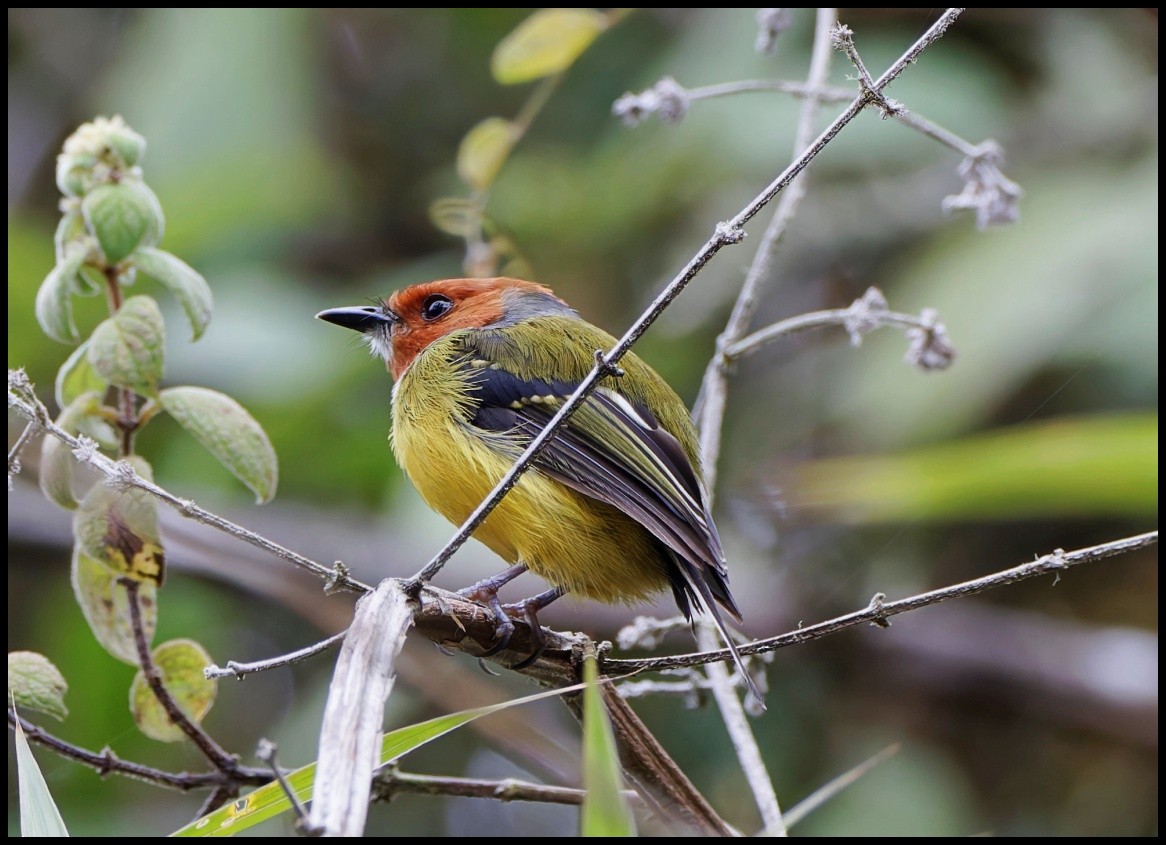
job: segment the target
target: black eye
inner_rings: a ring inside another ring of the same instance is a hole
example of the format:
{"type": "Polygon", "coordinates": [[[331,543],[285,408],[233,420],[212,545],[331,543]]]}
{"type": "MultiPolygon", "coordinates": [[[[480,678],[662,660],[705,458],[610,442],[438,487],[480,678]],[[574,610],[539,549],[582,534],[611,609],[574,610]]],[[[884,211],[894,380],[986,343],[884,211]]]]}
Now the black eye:
{"type": "Polygon", "coordinates": [[[425,321],[432,321],[437,319],[445,314],[453,307],[453,303],[448,297],[438,294],[434,294],[429,296],[424,300],[421,311],[421,315],[425,321]]]}

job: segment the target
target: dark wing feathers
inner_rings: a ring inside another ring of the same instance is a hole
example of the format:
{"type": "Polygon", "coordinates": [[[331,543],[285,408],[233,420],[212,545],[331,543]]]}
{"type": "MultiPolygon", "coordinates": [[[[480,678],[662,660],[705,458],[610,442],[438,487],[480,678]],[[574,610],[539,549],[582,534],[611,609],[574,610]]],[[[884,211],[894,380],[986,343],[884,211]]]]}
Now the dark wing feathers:
{"type": "MultiPolygon", "coordinates": [[[[603,387],[594,393],[535,459],[536,468],[581,493],[614,506],[642,524],[659,542],[678,607],[690,618],[692,603],[712,608],[714,599],[739,619],[740,614],[729,592],[720,541],[704,501],[701,484],[678,439],[661,427],[649,409],[603,387]]],[[[469,423],[483,431],[521,436],[497,441],[500,448],[520,449],[541,430],[578,385],[567,382],[523,379],[497,365],[471,356],[466,359],[473,413],[469,423]]]]}

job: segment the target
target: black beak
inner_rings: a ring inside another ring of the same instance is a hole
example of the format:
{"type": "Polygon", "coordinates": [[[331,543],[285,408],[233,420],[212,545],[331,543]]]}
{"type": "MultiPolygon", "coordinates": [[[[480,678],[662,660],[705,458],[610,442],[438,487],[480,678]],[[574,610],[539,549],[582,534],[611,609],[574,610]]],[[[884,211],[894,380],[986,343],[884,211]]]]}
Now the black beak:
{"type": "Polygon", "coordinates": [[[318,313],[315,318],[364,333],[379,327],[400,322],[400,318],[392,312],[378,306],[355,306],[330,309],[318,313]]]}

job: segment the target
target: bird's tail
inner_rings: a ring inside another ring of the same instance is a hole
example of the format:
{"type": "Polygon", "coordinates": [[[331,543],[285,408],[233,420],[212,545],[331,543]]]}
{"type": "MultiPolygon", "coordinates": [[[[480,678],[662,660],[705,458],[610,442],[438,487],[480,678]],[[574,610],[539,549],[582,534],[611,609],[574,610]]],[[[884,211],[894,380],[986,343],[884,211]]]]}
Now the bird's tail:
{"type": "MultiPolygon", "coordinates": [[[[687,619],[693,623],[692,605],[704,610],[711,616],[738,670],[742,676],[750,693],[761,708],[765,709],[764,698],[746,668],[730,631],[722,616],[718,602],[707,580],[695,565],[672,552],[670,553],[675,571],[682,579],[672,579],[673,591],[678,605],[687,619]]],[[[726,608],[740,621],[740,615],[725,585],[724,590],[726,608]]]]}

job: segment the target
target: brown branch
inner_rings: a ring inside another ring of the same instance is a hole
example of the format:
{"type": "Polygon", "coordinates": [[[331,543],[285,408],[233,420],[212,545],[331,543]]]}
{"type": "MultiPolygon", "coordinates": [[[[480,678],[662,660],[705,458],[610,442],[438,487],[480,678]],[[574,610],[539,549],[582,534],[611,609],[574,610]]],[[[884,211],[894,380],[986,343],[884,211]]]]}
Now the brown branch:
{"type": "Polygon", "coordinates": [[[239,763],[236,757],[227,753],[210,735],[184,713],[164,684],[161,673],[154,661],[150,649],[150,644],[144,628],[140,598],[140,582],[131,578],[123,578],[118,581],[126,589],[131,621],[140,667],[144,677],[155,697],[170,719],[199,749],[216,768],[225,773],[230,773],[238,769],[239,763]]]}
{"type": "MultiPolygon", "coordinates": [[[[1047,574],[1059,574],[1070,567],[1096,561],[1148,547],[1157,543],[1159,534],[1155,531],[1069,552],[1058,550],[1037,560],[969,581],[891,602],[881,593],[877,594],[866,608],[834,619],[738,647],[742,655],[763,653],[811,641],[863,623],[886,627],[890,617],[947,600],[974,595],[992,589],[1047,574]]],[[[731,655],[726,649],[716,651],[646,659],[610,659],[603,661],[602,670],[613,675],[635,672],[697,665],[730,659],[731,655]]]]}
{"type": "Polygon", "coordinates": [[[181,498],[141,476],[127,462],[114,460],[103,454],[91,439],[66,432],[54,423],[22,370],[9,370],[8,389],[8,405],[42,430],[70,447],[76,459],[103,474],[110,484],[133,487],[142,490],[170,506],[181,516],[202,523],[239,539],[310,572],[326,581],[326,589],[368,592],[370,587],[350,577],[342,563],[329,568],[201,507],[191,500],[181,498]]]}
{"type": "MultiPolygon", "coordinates": [[[[121,433],[119,448],[119,457],[124,458],[134,453],[134,436],[139,426],[139,422],[136,411],[137,395],[132,389],[124,387],[116,388],[119,412],[116,421],[117,428],[121,433]]],[[[119,279],[120,273],[115,267],[107,266],[103,269],[111,317],[117,314],[123,304],[119,279]]]]}
{"type": "Polygon", "coordinates": [[[29,741],[49,748],[61,756],[91,768],[103,777],[112,774],[118,774],[163,787],[185,792],[197,789],[218,788],[229,782],[240,785],[261,786],[271,781],[271,775],[261,770],[237,765],[232,772],[217,771],[202,773],[170,772],[119,758],[110,748],[95,752],[81,747],[60,738],[20,716],[10,707],[8,711],[8,723],[11,730],[18,721],[29,741]]]}
{"type": "MultiPolygon", "coordinates": [[[[389,803],[396,795],[404,794],[495,799],[503,802],[520,801],[580,806],[587,793],[582,789],[533,783],[510,778],[499,780],[423,775],[400,771],[394,762],[379,769],[373,777],[373,801],[389,803]]],[[[643,804],[643,800],[637,792],[629,790],[624,793],[629,800],[643,804]]]]}

